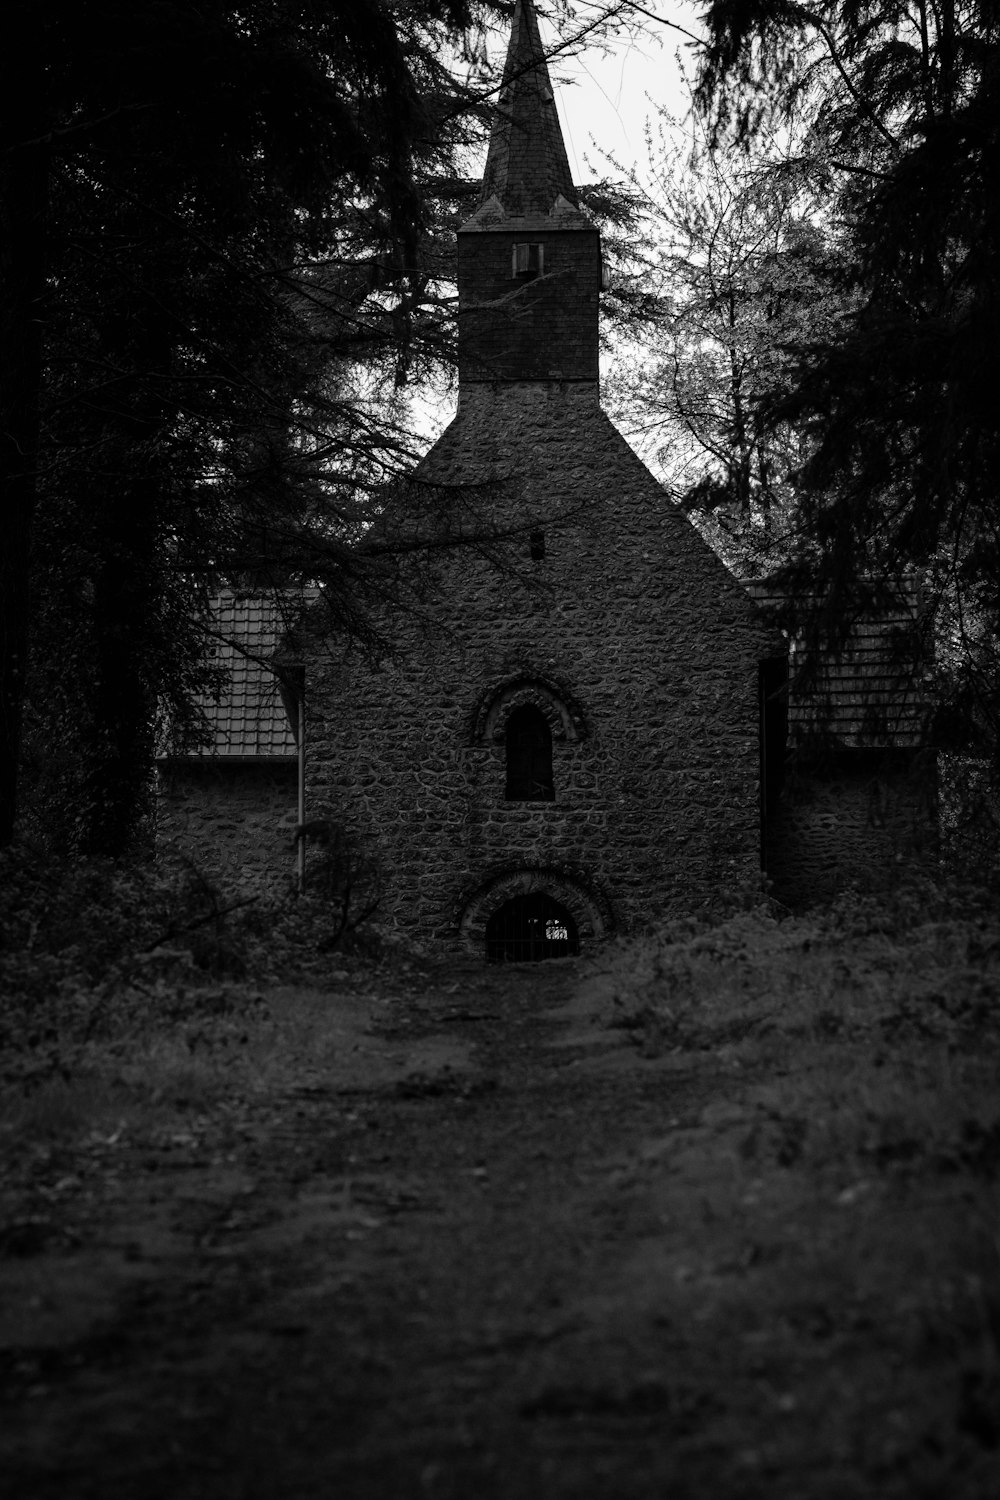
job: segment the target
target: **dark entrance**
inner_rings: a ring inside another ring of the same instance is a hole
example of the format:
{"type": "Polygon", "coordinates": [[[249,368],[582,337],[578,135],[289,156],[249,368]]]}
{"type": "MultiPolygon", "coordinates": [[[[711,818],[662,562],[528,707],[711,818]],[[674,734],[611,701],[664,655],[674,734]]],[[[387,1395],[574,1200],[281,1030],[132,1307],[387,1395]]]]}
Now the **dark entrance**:
{"type": "Polygon", "coordinates": [[[579,953],[578,931],[574,919],[564,907],[544,893],[515,896],[498,908],[489,919],[486,930],[486,957],[488,962],[532,962],[579,953]]]}

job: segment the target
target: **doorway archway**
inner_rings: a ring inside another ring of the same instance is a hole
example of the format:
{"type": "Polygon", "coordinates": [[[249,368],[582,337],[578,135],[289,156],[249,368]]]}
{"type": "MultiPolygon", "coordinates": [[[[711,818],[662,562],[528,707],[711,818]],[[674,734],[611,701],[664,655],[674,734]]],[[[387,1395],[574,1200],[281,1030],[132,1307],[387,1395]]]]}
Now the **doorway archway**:
{"type": "MultiPolygon", "coordinates": [[[[607,896],[590,880],[566,867],[538,866],[516,868],[494,874],[465,898],[456,912],[457,934],[469,954],[490,960],[487,944],[517,938],[517,932],[507,932],[507,922],[515,926],[527,917],[538,916],[565,928],[566,938],[554,930],[544,941],[560,944],[548,956],[585,951],[614,931],[613,911],[607,896]],[[518,898],[542,897],[542,906],[517,906],[518,898]],[[508,907],[513,909],[505,915],[500,914],[508,907]]],[[[503,961],[501,953],[491,961],[503,961]]]]}
{"type": "Polygon", "coordinates": [[[518,894],[506,901],[493,912],[486,925],[486,962],[536,962],[552,958],[569,956],[579,952],[579,937],[576,923],[571,913],[545,891],[518,894]]]}

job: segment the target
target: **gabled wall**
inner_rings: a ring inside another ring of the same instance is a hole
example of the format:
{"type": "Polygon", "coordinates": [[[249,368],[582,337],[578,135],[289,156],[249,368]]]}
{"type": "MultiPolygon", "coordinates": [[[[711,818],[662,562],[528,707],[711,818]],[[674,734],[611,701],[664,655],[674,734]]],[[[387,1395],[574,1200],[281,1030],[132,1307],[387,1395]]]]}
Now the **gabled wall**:
{"type": "Polygon", "coordinates": [[[758,662],[774,645],[752,602],[653,479],[584,388],[523,385],[464,392],[458,417],[416,472],[427,486],[465,486],[465,506],[477,495],[480,525],[522,529],[516,539],[490,545],[499,567],[470,545],[441,556],[422,618],[404,614],[392,620],[397,653],[374,669],[356,651],[337,664],[335,644],[316,636],[306,657],[309,816],[329,814],[361,835],[382,866],[385,889],[382,914],[420,937],[456,937],[472,902],[482,922],[484,889],[509,890],[511,874],[546,871],[581,891],[582,938],[613,926],[630,930],[668,911],[685,910],[760,877],[758,662]],[[496,699],[532,689],[553,701],[555,801],[517,804],[504,801],[504,749],[495,732],[481,733],[496,699]],[[528,533],[544,530],[545,558],[532,561],[528,533]],[[559,734],[560,705],[577,727],[559,734]]]}

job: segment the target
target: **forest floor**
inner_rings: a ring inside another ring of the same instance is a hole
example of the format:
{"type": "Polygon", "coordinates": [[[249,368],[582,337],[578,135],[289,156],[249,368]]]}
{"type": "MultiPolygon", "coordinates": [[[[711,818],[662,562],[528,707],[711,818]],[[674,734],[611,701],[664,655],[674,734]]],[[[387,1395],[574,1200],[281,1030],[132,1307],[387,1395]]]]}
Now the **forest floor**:
{"type": "Polygon", "coordinates": [[[653,1004],[605,958],[516,966],[407,964],[377,975],[342,971],[315,987],[273,987],[257,998],[249,1034],[229,1036],[229,1071],[200,1060],[198,1037],[189,1031],[184,1056],[153,1048],[145,1062],[162,1080],[138,1108],[127,1070],[75,1120],[59,1120],[55,1096],[4,1138],[0,1248],[0,1468],[6,1500],[238,1500],[341,1496],[349,1500],[664,1500],[844,1500],[848,1498],[992,1500],[1000,1493],[1000,1127],[997,1056],[951,1012],[945,1025],[918,1024],[895,992],[870,1027],[852,1023],[857,964],[841,950],[837,995],[786,1024],[763,988],[749,1019],[697,1029],[677,1002],[653,1004]]]}

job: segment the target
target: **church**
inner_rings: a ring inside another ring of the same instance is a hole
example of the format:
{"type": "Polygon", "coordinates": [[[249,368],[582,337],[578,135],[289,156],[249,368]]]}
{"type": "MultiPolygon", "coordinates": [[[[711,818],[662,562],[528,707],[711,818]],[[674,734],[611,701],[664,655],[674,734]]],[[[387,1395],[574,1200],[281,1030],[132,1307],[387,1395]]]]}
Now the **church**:
{"type": "MultiPolygon", "coordinates": [[[[274,773],[255,782],[253,860],[290,882],[298,821],[344,829],[378,875],[379,920],[418,942],[495,959],[535,959],[588,950],[601,940],[760,886],[785,755],[787,644],[601,410],[599,377],[599,301],[604,277],[600,236],[574,189],[532,1],[518,0],[477,211],[458,230],[459,396],[456,418],[386,503],[374,541],[401,556],[402,594],[379,622],[386,647],[374,652],[329,632],[319,607],[295,641],[295,678],[305,695],[263,753],[240,756],[246,768],[274,773]]],[[[207,770],[197,792],[177,774],[165,802],[165,828],[198,849],[207,770]]],[[[863,806],[871,769],[852,770],[855,806],[833,820],[849,866],[871,841],[863,806]]],[[[798,850],[795,882],[807,871],[813,830],[800,816],[786,840],[798,850]]],[[[216,857],[245,825],[227,803],[228,833],[200,840],[216,857]]]]}
{"type": "Polygon", "coordinates": [[[532,3],[518,0],[478,209],[458,232],[459,392],[457,416],[389,505],[403,530],[424,514],[448,535],[466,530],[469,543],[440,551],[425,586],[425,611],[402,613],[393,623],[393,651],[376,667],[356,650],[339,659],[323,639],[308,644],[305,657],[309,806],[361,836],[383,874],[380,914],[414,936],[450,940],[494,956],[574,948],[759,879],[761,842],[759,698],[762,662],[778,647],[755,606],[601,410],[599,380],[600,234],[578,205],[532,3]]]}

